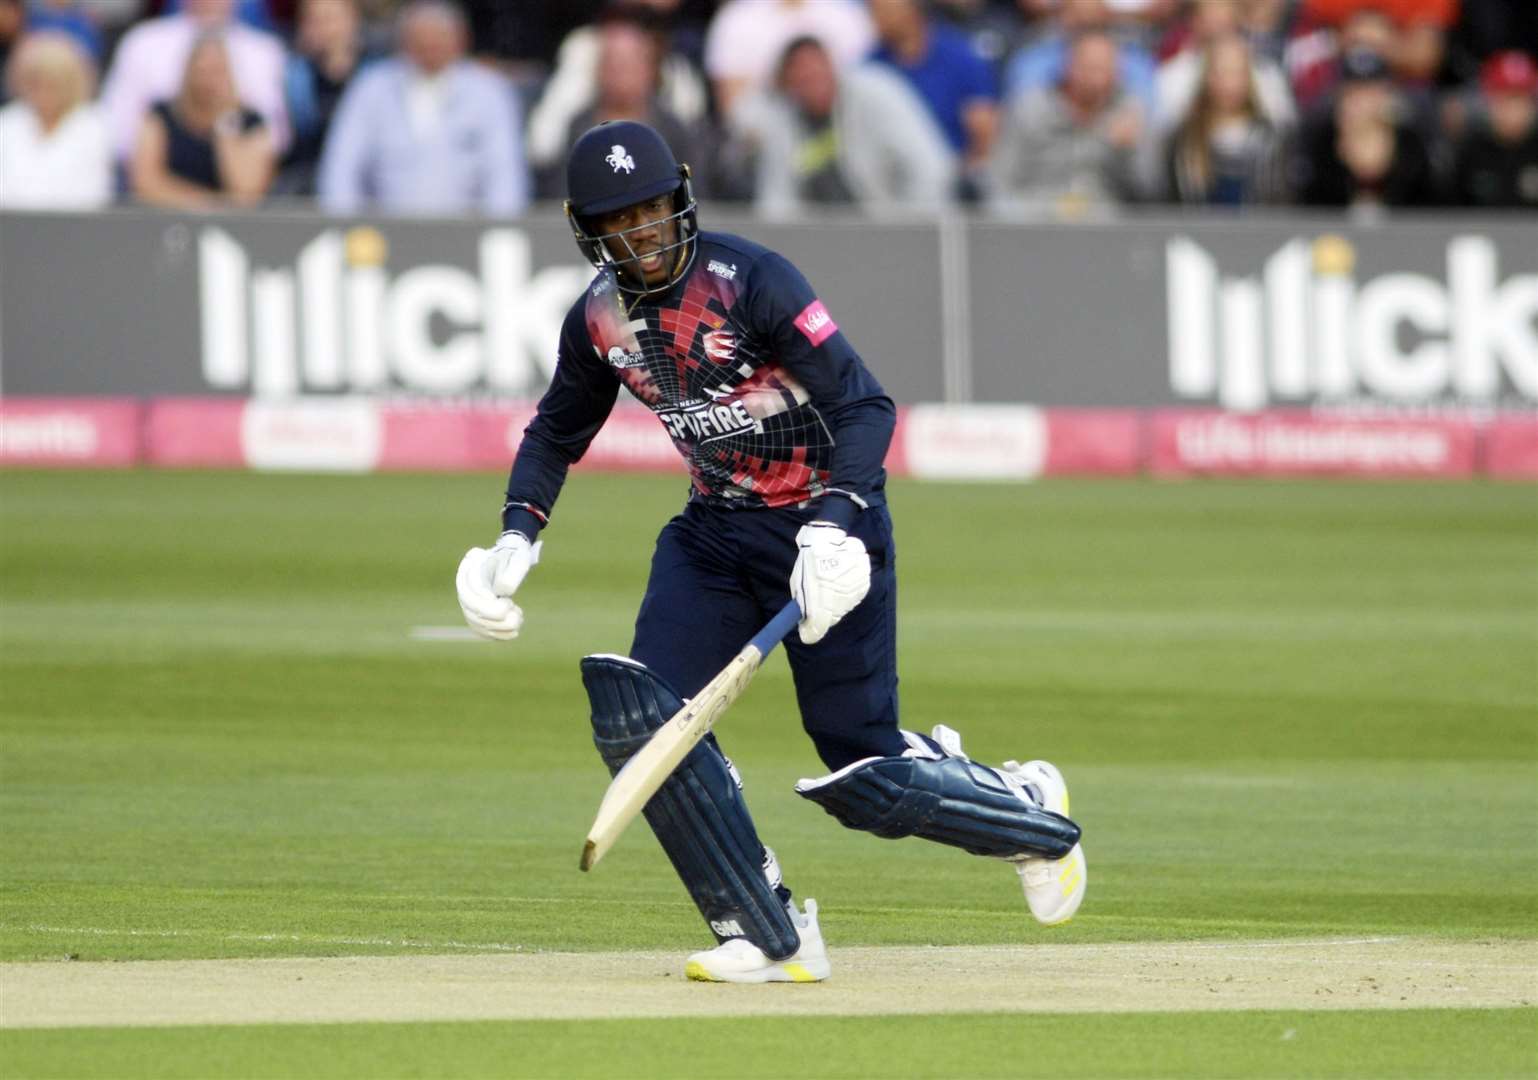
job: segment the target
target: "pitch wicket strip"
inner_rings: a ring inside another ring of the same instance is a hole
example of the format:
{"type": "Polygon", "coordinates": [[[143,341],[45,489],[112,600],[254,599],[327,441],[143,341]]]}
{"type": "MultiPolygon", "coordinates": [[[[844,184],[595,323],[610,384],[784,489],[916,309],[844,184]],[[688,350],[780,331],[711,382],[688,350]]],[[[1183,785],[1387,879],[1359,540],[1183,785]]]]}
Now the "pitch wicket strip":
{"type": "Polygon", "coordinates": [[[801,609],[793,599],[691,700],[662,726],[614,777],[606,791],[585,842],[579,864],[581,871],[590,871],[615,842],[648,801],[730,705],[740,696],[770,651],[801,619],[801,609]]]}

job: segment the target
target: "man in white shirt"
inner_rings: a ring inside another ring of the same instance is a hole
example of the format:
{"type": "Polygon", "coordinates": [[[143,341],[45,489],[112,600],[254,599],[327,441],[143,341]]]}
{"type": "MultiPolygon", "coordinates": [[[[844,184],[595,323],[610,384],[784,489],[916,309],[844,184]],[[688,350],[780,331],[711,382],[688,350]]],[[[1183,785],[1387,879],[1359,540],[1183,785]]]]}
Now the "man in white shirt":
{"type": "Polygon", "coordinates": [[[334,214],[355,214],[370,208],[417,215],[456,215],[476,211],[490,216],[513,217],[523,212],[529,199],[529,182],[519,134],[522,124],[512,86],[506,79],[465,59],[469,36],[462,11],[445,0],[414,0],[401,11],[399,26],[401,55],[369,66],[352,81],[336,110],[320,162],[317,187],[321,207],[334,214]]]}

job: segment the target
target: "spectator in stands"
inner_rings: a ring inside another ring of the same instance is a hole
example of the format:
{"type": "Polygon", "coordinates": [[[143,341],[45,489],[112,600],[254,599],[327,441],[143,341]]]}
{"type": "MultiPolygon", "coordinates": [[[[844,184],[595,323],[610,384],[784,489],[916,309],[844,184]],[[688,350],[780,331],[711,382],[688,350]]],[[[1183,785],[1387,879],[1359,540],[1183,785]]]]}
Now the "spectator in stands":
{"type": "Polygon", "coordinates": [[[1314,118],[1303,131],[1295,164],[1300,202],[1316,206],[1405,207],[1427,205],[1436,202],[1435,179],[1426,145],[1411,123],[1407,122],[1386,61],[1371,50],[1353,50],[1340,58],[1342,84],[1329,114],[1314,118]]]}
{"type": "Polygon", "coordinates": [[[293,51],[289,54],[285,70],[285,102],[293,130],[293,141],[282,161],[274,192],[288,195],[314,195],[318,165],[325,139],[343,92],[365,62],[373,58],[367,52],[356,0],[301,0],[293,51]]]}
{"type": "Polygon", "coordinates": [[[333,120],[320,163],[318,190],[321,205],[332,213],[353,214],[371,208],[397,213],[440,215],[479,212],[500,217],[522,214],[528,201],[529,183],[520,139],[521,121],[513,89],[505,78],[466,60],[467,28],[460,8],[443,0],[413,0],[402,9],[399,20],[401,55],[369,66],[347,87],[333,120]]]}
{"type": "Polygon", "coordinates": [[[872,59],[896,69],[916,92],[938,124],[959,161],[966,182],[962,194],[969,202],[976,198],[997,132],[999,117],[998,93],[993,70],[962,33],[927,17],[922,0],[871,0],[870,8],[879,42],[872,59]]]}
{"type": "Polygon", "coordinates": [[[1453,175],[1453,201],[1462,205],[1487,208],[1524,208],[1538,212],[1538,65],[1527,54],[1512,50],[1492,55],[1483,68],[1480,85],[1485,104],[1483,118],[1474,122],[1458,144],[1453,175]]]}
{"type": "MultiPolygon", "coordinates": [[[[662,54],[665,47],[661,34],[623,14],[605,18],[598,27],[599,50],[595,99],[572,119],[567,134],[567,147],[573,145],[581,135],[596,124],[612,120],[633,120],[645,123],[663,135],[679,161],[688,163],[696,180],[696,193],[709,187],[710,164],[704,160],[703,143],[688,126],[661,103],[659,97],[662,54]]],[[[565,196],[564,167],[538,173],[540,194],[556,199],[565,196]]]]}
{"type": "Polygon", "coordinates": [[[1182,118],[1168,138],[1165,154],[1165,192],[1170,199],[1187,204],[1236,205],[1283,202],[1285,195],[1284,129],[1271,119],[1261,101],[1249,46],[1237,33],[1210,40],[1203,51],[1198,90],[1182,118]]]}
{"type": "Polygon", "coordinates": [[[154,103],[175,97],[194,42],[209,32],[222,32],[239,99],[261,116],[270,141],[281,153],[289,143],[289,125],[283,99],[284,46],[276,37],[235,21],[235,0],[186,0],[184,12],[137,23],[120,41],[105,81],[102,98],[116,152],[120,158],[127,158],[136,148],[139,127],[154,103]]]}
{"type": "Polygon", "coordinates": [[[941,131],[915,93],[891,69],[875,64],[858,64],[838,72],[829,50],[814,36],[793,39],[780,58],[774,92],[747,99],[739,104],[736,140],[725,156],[738,156],[755,163],[755,208],[766,216],[785,216],[815,205],[854,203],[877,214],[900,210],[935,210],[949,201],[955,174],[953,157],[941,131]]]}
{"type": "MultiPolygon", "coordinates": [[[[554,69],[529,117],[526,151],[537,176],[555,178],[542,184],[542,194],[552,194],[556,187],[565,190],[562,174],[576,116],[591,107],[599,94],[601,27],[610,22],[629,23],[650,33],[657,41],[649,51],[659,53],[656,102],[660,114],[668,115],[690,132],[702,131],[708,123],[709,93],[703,74],[687,57],[671,48],[679,0],[630,0],[609,5],[595,24],[576,28],[561,43],[554,69]]],[[[660,129],[674,147],[677,160],[695,162],[672,141],[673,131],[660,129]]]]}
{"type": "Polygon", "coordinates": [[[92,100],[95,74],[89,59],[74,37],[59,33],[37,32],[26,35],[10,60],[5,74],[16,98],[0,108],[0,209],[92,209],[109,203],[112,192],[112,161],[105,123],[92,100]]]}
{"type": "Polygon", "coordinates": [[[173,99],[156,103],[140,125],[129,174],[133,195],[142,202],[169,208],[189,210],[211,209],[223,204],[250,206],[262,200],[272,179],[277,154],[261,114],[241,102],[235,84],[231,60],[223,33],[207,32],[195,42],[187,58],[181,88],[173,99]]]}
{"type": "Polygon", "coordinates": [[[1049,91],[1063,82],[1072,45],[1081,36],[1093,32],[1107,36],[1115,48],[1115,82],[1122,92],[1129,94],[1140,103],[1144,124],[1151,123],[1157,119],[1156,66],[1153,55],[1136,36],[1117,33],[1112,10],[1107,0],[1020,0],[1022,8],[1046,10],[1050,17],[1044,20],[1041,35],[1017,52],[1007,65],[1004,80],[1004,97],[1008,102],[1034,91],[1049,91]]]}
{"type": "Polygon", "coordinates": [[[738,103],[759,92],[772,89],[781,58],[792,41],[807,35],[819,39],[839,70],[865,59],[876,40],[866,5],[860,0],[725,0],[709,26],[705,42],[704,66],[712,85],[719,115],[731,125],[738,103]]]}
{"type": "MultiPolygon", "coordinates": [[[[1243,0],[1194,0],[1179,49],[1159,66],[1156,81],[1159,126],[1167,131],[1187,118],[1201,83],[1204,71],[1211,71],[1207,47],[1217,39],[1245,33],[1247,8],[1243,0]]],[[[1260,110],[1260,116],[1276,128],[1288,128],[1296,122],[1296,113],[1285,74],[1279,65],[1251,51],[1247,66],[1253,86],[1253,97],[1260,110]]]]}
{"type": "MultiPolygon", "coordinates": [[[[1399,0],[1408,21],[1403,22],[1380,6],[1360,6],[1348,11],[1337,36],[1327,30],[1300,38],[1289,52],[1289,63],[1294,65],[1292,81],[1300,103],[1306,103],[1305,113],[1331,113],[1342,82],[1341,59],[1347,52],[1366,50],[1377,53],[1388,63],[1402,120],[1413,125],[1430,152],[1437,154],[1442,136],[1438,81],[1444,59],[1444,35],[1439,23],[1425,13],[1417,13],[1413,6],[1418,0],[1399,0]]],[[[1347,0],[1309,0],[1310,4],[1330,12],[1328,5],[1347,0]]]]}
{"type": "Polygon", "coordinates": [[[1153,144],[1141,104],[1119,84],[1117,43],[1106,33],[1092,30],[1079,36],[1070,49],[1066,71],[1060,85],[1020,92],[1007,102],[1004,121],[992,166],[993,206],[1004,211],[1043,202],[1055,204],[1059,212],[1072,214],[1093,207],[1137,198],[1146,183],[1147,157],[1153,144]]]}

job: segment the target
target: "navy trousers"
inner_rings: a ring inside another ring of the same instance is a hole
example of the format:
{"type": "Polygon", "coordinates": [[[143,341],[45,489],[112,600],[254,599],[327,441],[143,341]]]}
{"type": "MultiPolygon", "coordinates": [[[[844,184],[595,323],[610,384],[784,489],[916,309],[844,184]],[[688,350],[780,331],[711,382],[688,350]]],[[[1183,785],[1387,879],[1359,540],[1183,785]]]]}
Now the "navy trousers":
{"type": "MultiPolygon", "coordinates": [[[[713,677],[790,597],[788,581],[797,555],[795,536],[800,526],[816,517],[814,511],[718,509],[692,500],[660,533],[630,655],[658,673],[684,697],[691,697],[713,677]]],[[[867,597],[814,647],[802,644],[795,630],[784,640],[804,728],[830,771],[868,756],[898,756],[907,747],[899,732],[895,644],[896,604],[895,558],[890,518],[884,506],[863,510],[850,532],[864,542],[872,559],[872,583],[867,597]]]]}

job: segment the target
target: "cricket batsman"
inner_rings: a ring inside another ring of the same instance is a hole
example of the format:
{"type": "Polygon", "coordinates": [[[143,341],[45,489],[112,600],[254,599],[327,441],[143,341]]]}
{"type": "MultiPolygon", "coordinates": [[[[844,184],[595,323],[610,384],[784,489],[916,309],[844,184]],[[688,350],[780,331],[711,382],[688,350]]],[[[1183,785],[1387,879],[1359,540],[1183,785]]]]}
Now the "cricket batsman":
{"type": "MultiPolygon", "coordinates": [[[[803,726],[829,773],[795,786],[845,826],[889,838],[916,836],[1006,860],[1018,873],[1030,911],[1044,925],[1065,922],[1079,908],[1086,886],[1085,861],[1061,773],[1043,760],[988,767],[968,759],[957,732],[941,724],[928,737],[899,727],[896,660],[896,573],[891,521],[885,504],[883,464],[896,410],[811,286],[785,257],[738,236],[699,231],[689,172],[658,133],[641,123],[618,121],[594,126],[575,143],[568,160],[566,212],[578,247],[599,272],[563,321],[556,371],[512,464],[499,539],[465,554],[457,573],[458,598],[469,626],[488,639],[512,640],[524,623],[514,596],[534,564],[569,467],[581,458],[624,388],[657,416],[688,467],[692,485],[686,504],[659,534],[628,657],[592,656],[581,663],[597,748],[612,774],[734,655],[742,643],[792,596],[804,615],[786,647],[803,726]]],[[[690,979],[743,983],[820,981],[831,971],[812,898],[799,909],[751,819],[736,770],[711,735],[694,748],[645,808],[645,817],[716,939],[716,946],[686,959],[690,979]]]]}

